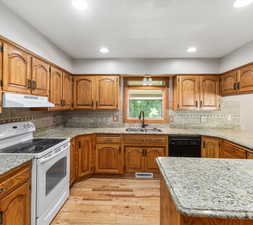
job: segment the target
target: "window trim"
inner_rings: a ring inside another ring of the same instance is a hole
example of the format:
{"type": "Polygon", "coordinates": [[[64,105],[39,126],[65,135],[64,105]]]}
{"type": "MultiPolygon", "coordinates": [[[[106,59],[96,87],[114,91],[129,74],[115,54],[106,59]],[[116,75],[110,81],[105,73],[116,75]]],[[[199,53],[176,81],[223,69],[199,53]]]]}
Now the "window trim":
{"type": "MultiPolygon", "coordinates": [[[[145,123],[167,123],[169,120],[168,112],[168,97],[169,99],[168,92],[168,80],[165,80],[166,84],[165,86],[127,86],[127,82],[128,78],[126,80],[125,78],[124,93],[124,104],[123,109],[124,113],[123,114],[125,123],[140,123],[140,120],[138,119],[132,119],[128,118],[128,91],[134,89],[134,90],[138,89],[147,90],[162,90],[163,94],[163,111],[164,115],[162,120],[155,120],[145,119],[145,123]]],[[[129,78],[129,80],[133,80],[133,78],[129,78]]],[[[134,78],[137,79],[144,79],[142,78],[134,78]]],[[[162,80],[162,79],[162,78],[159,79],[162,80]]],[[[159,78],[154,78],[157,79],[159,78]]]]}

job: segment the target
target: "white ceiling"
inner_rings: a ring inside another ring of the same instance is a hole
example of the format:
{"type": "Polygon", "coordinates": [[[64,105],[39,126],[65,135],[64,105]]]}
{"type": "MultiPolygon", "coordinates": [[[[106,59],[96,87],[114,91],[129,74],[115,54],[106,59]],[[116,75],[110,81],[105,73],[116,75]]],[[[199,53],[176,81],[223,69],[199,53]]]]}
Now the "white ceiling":
{"type": "Polygon", "coordinates": [[[13,11],[39,30],[60,48],[73,58],[171,58],[194,57],[221,57],[225,55],[253,39],[253,31],[252,27],[253,15],[253,4],[247,7],[238,9],[233,8],[233,4],[234,0],[86,0],[89,6],[88,11],[79,11],[73,8],[70,0],[1,0],[13,11]],[[98,51],[101,46],[107,46],[110,50],[109,54],[103,55],[98,51]],[[198,47],[198,52],[190,54],[186,52],[187,47],[194,46],[198,47]]]}

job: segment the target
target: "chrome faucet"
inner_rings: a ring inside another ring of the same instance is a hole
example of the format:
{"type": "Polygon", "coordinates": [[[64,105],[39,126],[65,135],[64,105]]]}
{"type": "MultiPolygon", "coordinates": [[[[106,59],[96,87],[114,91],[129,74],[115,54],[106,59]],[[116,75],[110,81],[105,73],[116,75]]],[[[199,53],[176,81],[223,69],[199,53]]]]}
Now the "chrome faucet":
{"type": "Polygon", "coordinates": [[[145,115],[144,111],[140,111],[139,118],[140,121],[142,118],[142,126],[140,127],[144,128],[149,125],[145,124],[145,115]]]}

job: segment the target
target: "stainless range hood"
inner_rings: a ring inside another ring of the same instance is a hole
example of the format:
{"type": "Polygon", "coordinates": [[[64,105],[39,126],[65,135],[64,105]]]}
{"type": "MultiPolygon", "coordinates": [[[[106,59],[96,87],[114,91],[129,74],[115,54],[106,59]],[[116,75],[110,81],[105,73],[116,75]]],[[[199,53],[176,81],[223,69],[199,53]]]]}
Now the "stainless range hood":
{"type": "Polygon", "coordinates": [[[49,107],[53,107],[56,106],[52,103],[48,101],[48,97],[37,96],[27,95],[12,93],[4,93],[3,96],[3,108],[36,108],[49,107]]]}

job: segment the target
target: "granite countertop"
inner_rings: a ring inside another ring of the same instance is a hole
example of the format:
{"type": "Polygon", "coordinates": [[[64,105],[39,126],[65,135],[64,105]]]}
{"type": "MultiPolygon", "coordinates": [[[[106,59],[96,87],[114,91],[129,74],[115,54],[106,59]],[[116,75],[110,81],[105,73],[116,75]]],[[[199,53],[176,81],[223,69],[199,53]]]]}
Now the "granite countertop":
{"type": "MultiPolygon", "coordinates": [[[[158,134],[175,135],[198,135],[216,137],[225,139],[233,142],[253,150],[253,133],[245,131],[238,129],[189,129],[167,128],[159,128],[163,131],[159,133],[147,133],[152,134],[160,135],[158,134]]],[[[35,137],[55,137],[72,138],[79,135],[85,134],[102,133],[107,134],[105,133],[112,134],[143,134],[143,132],[127,132],[125,129],[127,128],[75,128],[60,127],[49,129],[35,133],[35,137]]]]}
{"type": "Polygon", "coordinates": [[[9,154],[0,154],[0,176],[9,171],[33,159],[33,156],[25,156],[9,154]]]}
{"type": "Polygon", "coordinates": [[[187,216],[198,217],[203,217],[243,219],[253,219],[253,160],[229,159],[205,159],[201,158],[197,159],[191,158],[158,158],[157,160],[160,170],[177,208],[180,213],[187,216]]]}

